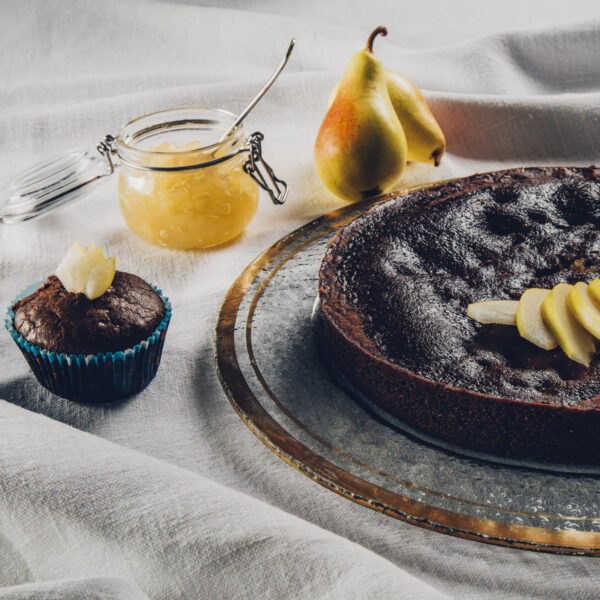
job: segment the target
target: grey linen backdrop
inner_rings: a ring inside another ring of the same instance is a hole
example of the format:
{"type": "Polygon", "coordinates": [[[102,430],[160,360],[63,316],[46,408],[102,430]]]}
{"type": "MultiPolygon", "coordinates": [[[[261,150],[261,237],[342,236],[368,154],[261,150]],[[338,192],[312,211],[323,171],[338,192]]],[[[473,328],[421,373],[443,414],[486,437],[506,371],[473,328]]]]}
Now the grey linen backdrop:
{"type": "Polygon", "coordinates": [[[114,179],[96,188],[90,197],[43,219],[13,227],[0,226],[0,306],[6,307],[18,291],[52,272],[72,241],[95,242],[116,258],[118,266],[160,286],[173,302],[173,316],[159,373],[153,383],[135,398],[113,408],[81,406],[55,397],[37,384],[8,334],[0,337],[0,598],[68,599],[331,598],[595,598],[600,584],[600,568],[597,559],[548,555],[496,547],[438,534],[386,517],[331,493],[282,462],[257,440],[233,411],[219,385],[213,361],[213,331],[219,306],[229,286],[250,260],[285,233],[342,203],[322,188],[313,168],[312,146],[332,88],[352,53],[362,47],[371,28],[386,24],[390,36],[377,42],[377,52],[386,66],[407,75],[423,89],[448,138],[448,152],[440,168],[410,164],[401,185],[513,166],[551,164],[587,165],[600,161],[600,7],[597,2],[446,2],[436,0],[425,3],[227,2],[211,7],[199,3],[6,1],[0,3],[0,176],[4,178],[42,157],[94,144],[132,118],[159,109],[193,104],[239,111],[273,71],[293,35],[299,40],[292,60],[279,81],[250,116],[245,130],[265,133],[264,154],[292,189],[286,207],[273,207],[263,198],[257,215],[241,239],[224,247],[203,252],[174,252],[150,246],[129,233],[120,215],[114,179]]]}

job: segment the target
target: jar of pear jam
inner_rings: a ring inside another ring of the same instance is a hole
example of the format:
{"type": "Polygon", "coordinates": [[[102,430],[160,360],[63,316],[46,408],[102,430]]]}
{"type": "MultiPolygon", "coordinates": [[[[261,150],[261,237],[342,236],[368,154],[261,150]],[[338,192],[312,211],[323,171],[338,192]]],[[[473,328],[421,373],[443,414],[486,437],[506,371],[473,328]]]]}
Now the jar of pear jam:
{"type": "Polygon", "coordinates": [[[156,112],[137,118],[122,126],[116,136],[108,135],[97,145],[95,151],[86,150],[70,152],[35,165],[16,175],[0,191],[0,223],[11,224],[35,218],[82,197],[99,181],[118,172],[119,176],[119,202],[125,221],[131,230],[145,240],[164,247],[183,249],[206,248],[227,242],[242,233],[256,212],[260,187],[267,192],[275,204],[283,204],[287,195],[287,184],[276,176],[262,156],[262,134],[256,131],[246,138],[241,125],[235,126],[236,116],[224,110],[199,108],[180,108],[156,112]]]}
{"type": "Polygon", "coordinates": [[[242,233],[256,212],[259,194],[259,184],[272,194],[265,179],[258,169],[259,162],[267,167],[267,180],[272,172],[262,159],[260,148],[261,134],[255,134],[246,140],[242,125],[237,126],[223,139],[236,117],[227,111],[214,109],[186,108],[158,112],[141,117],[122,127],[113,143],[120,167],[119,180],[119,200],[122,213],[129,228],[143,239],[161,246],[180,249],[206,248],[227,242],[242,233]]]}

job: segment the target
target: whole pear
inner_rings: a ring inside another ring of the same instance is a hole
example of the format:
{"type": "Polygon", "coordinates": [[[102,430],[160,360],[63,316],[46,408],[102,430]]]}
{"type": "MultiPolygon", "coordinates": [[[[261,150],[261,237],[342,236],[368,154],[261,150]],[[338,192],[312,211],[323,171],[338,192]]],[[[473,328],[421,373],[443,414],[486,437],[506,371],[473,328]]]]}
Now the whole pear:
{"type": "Polygon", "coordinates": [[[314,153],[315,164],[319,176],[328,189],[342,198],[353,201],[383,193],[391,188],[403,171],[407,160],[407,146],[405,134],[392,104],[385,82],[384,70],[379,60],[373,53],[373,41],[377,35],[387,35],[385,27],[379,27],[370,34],[366,47],[353,55],[339,84],[338,91],[325,116],[317,136],[314,153]]]}
{"type": "MultiPolygon", "coordinates": [[[[446,144],[445,137],[426,100],[417,86],[405,77],[393,71],[385,69],[384,73],[386,85],[391,102],[404,130],[408,147],[408,161],[415,162],[431,163],[438,167],[445,150],[446,144]]],[[[329,105],[331,106],[339,89],[339,82],[334,88],[329,99],[329,105]]]]}
{"type": "Polygon", "coordinates": [[[438,166],[445,151],[446,145],[445,137],[440,127],[421,92],[417,86],[405,77],[391,70],[385,70],[385,77],[386,85],[394,109],[405,131],[408,147],[408,161],[431,163],[438,166]]]}

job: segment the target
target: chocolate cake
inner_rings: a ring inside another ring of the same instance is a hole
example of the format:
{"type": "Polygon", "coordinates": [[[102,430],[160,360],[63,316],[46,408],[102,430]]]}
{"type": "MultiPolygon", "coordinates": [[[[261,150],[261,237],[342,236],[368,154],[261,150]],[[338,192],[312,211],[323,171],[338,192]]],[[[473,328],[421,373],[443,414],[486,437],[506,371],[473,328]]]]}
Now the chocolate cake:
{"type": "Polygon", "coordinates": [[[94,300],[89,300],[85,295],[67,292],[57,277],[53,275],[33,294],[16,302],[12,308],[14,315],[14,329],[29,342],[49,351],[68,354],[92,354],[118,351],[132,347],[151,335],[165,315],[164,303],[150,285],[136,275],[117,271],[111,286],[103,295],[94,300]]]}
{"type": "Polygon", "coordinates": [[[528,168],[481,174],[385,200],[344,228],[332,241],[321,264],[319,293],[329,352],[349,381],[375,403],[417,431],[454,446],[507,458],[547,463],[600,465],[600,358],[595,355],[589,368],[569,360],[559,348],[547,352],[520,338],[516,326],[482,325],[465,316],[468,303],[494,299],[517,299],[529,287],[550,288],[561,282],[591,281],[600,270],[600,168],[528,168]]]}

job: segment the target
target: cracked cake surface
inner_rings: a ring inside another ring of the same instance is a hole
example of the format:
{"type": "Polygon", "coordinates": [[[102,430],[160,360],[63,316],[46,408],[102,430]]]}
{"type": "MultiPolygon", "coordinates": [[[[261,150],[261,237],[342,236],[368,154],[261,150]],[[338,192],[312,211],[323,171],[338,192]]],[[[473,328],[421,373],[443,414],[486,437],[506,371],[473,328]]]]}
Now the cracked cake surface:
{"type": "MultiPolygon", "coordinates": [[[[517,299],[529,287],[550,288],[559,283],[589,282],[596,276],[600,262],[600,169],[592,168],[530,168],[480,174],[397,197],[381,203],[349,224],[334,238],[325,255],[320,272],[320,299],[329,341],[334,354],[352,382],[390,412],[433,434],[435,429],[426,415],[416,416],[407,411],[449,411],[453,415],[444,427],[484,427],[485,418],[497,428],[499,413],[513,411],[512,420],[528,418],[522,411],[553,414],[551,427],[570,427],[574,424],[554,423],[559,417],[577,419],[600,408],[600,361],[596,355],[588,368],[569,360],[559,348],[547,352],[520,338],[516,327],[480,324],[465,316],[468,303],[496,299],[517,299]],[[420,405],[407,397],[411,395],[427,396],[420,405]],[[470,413],[486,411],[486,400],[489,414],[475,417],[470,413]]],[[[490,451],[510,456],[533,455],[543,461],[548,455],[548,441],[535,451],[506,447],[507,442],[495,441],[490,451]]],[[[466,444],[488,451],[484,438],[466,444]]],[[[449,440],[464,444],[465,432],[449,440]]],[[[548,422],[539,428],[547,435],[548,422]]],[[[563,458],[557,451],[551,461],[563,458]]],[[[504,434],[521,435],[517,430],[504,434]]]]}

